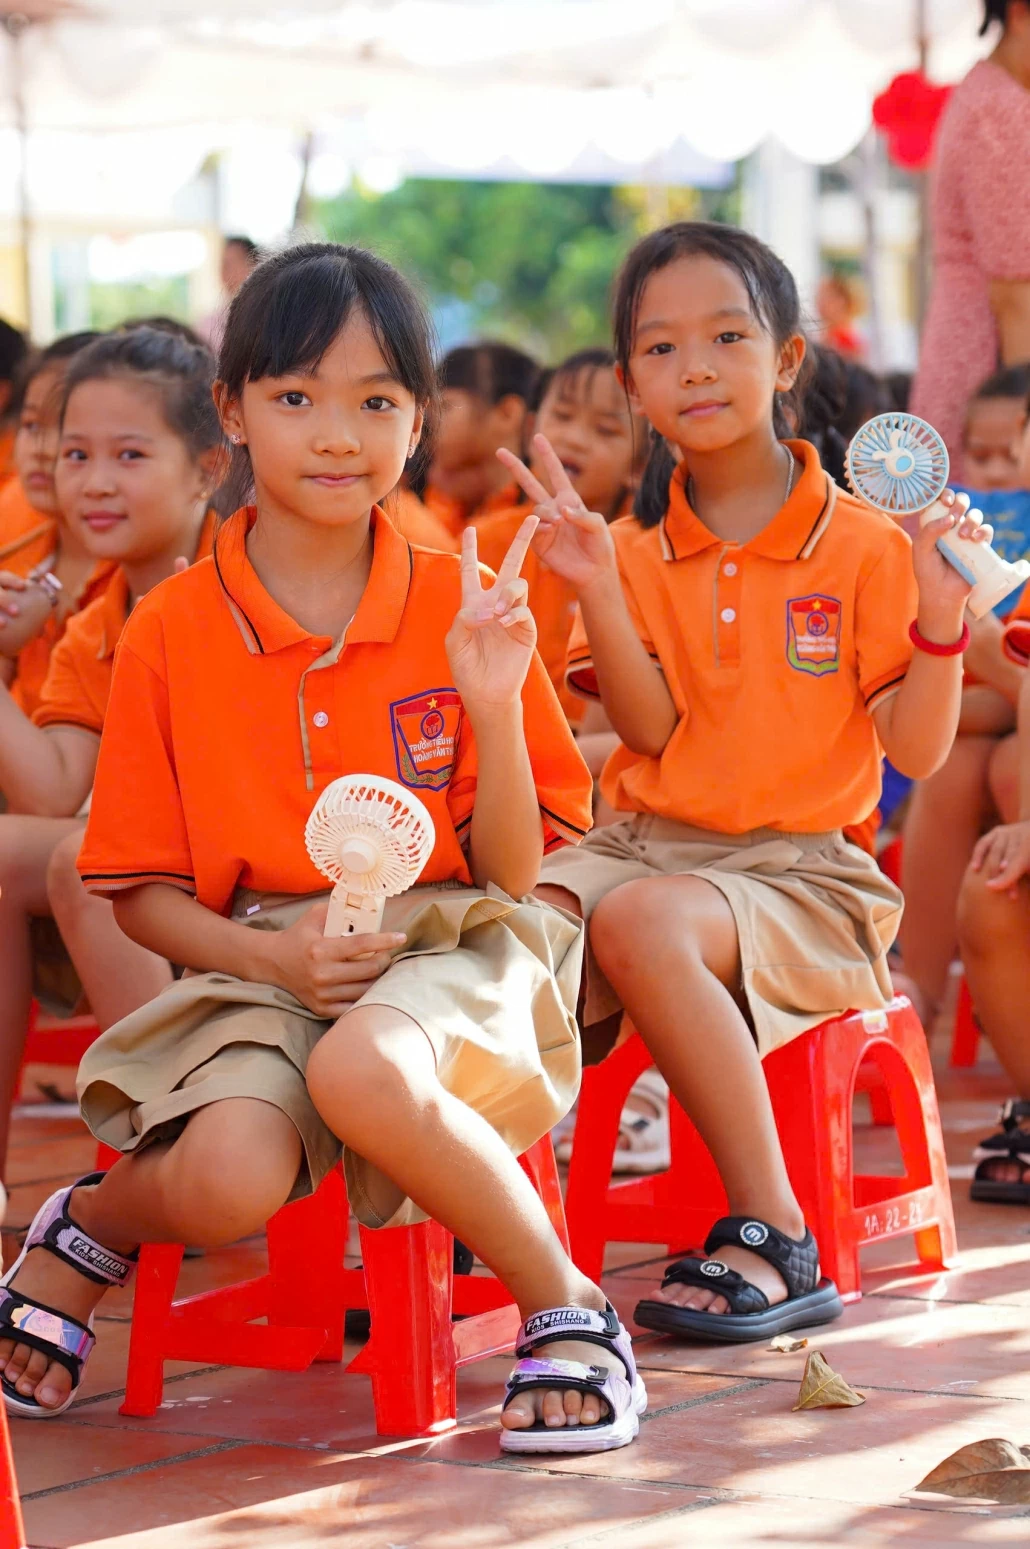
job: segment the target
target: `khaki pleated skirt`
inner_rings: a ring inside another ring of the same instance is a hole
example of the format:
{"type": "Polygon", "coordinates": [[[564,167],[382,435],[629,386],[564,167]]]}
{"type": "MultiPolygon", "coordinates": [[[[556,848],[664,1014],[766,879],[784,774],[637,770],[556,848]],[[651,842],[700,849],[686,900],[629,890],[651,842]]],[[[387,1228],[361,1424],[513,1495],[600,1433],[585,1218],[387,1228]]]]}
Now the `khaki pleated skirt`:
{"type": "MultiPolygon", "coordinates": [[[[518,903],[497,890],[448,885],[415,889],[387,903],[382,930],[406,932],[407,941],[390,966],[355,1006],[385,1005],[406,1013],[425,1033],[434,1048],[441,1085],[486,1119],[517,1155],[536,1142],[570,1109],[579,1087],[580,1055],[576,1018],[584,935],[582,922],[530,898],[518,903]]],[[[305,1156],[291,1199],[311,1193],[343,1154],[352,1210],[365,1225],[408,1224],[425,1218],[409,1199],[385,1221],[371,1207],[368,1196],[383,1198],[369,1163],[342,1147],[314,1109],[304,1081],[310,1051],[333,1023],[320,1018],[283,989],[218,973],[189,974],[101,1036],[88,1050],[79,1068],[77,1087],[84,1118],[96,1137],[126,1154],[181,1133],[192,1111],[232,1096],[267,1100],[289,1116],[301,1136],[305,1156]]],[[[253,929],[286,929],[322,895],[287,899],[240,892],[232,916],[253,929]]]]}
{"type": "MultiPolygon", "coordinates": [[[[898,931],[903,896],[865,852],[846,842],[840,831],[804,834],[762,829],[739,835],[725,835],[645,814],[592,831],[578,849],[560,851],[544,860],[540,883],[563,887],[578,898],[586,922],[601,899],[624,883],[672,875],[698,875],[720,890],[732,910],[739,938],[743,991],[762,1055],[846,1009],[880,1009],[893,995],[886,955],[898,931]]],[[[621,1010],[618,997],[587,946],[583,1025],[588,1026],[621,1010]]]]}

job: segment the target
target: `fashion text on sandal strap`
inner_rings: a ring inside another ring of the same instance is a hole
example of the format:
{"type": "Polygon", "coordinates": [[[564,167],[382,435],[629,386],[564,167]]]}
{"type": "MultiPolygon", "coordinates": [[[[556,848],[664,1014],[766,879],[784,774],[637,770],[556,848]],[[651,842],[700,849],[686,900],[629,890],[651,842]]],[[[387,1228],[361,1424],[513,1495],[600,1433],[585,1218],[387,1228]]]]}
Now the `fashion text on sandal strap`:
{"type": "Polygon", "coordinates": [[[689,1256],[675,1262],[666,1271],[662,1286],[681,1284],[710,1290],[725,1298],[731,1310],[723,1314],[683,1307],[653,1298],[642,1300],[635,1309],[633,1321],[647,1328],[693,1340],[733,1343],[762,1339],[793,1329],[830,1321],[842,1315],[843,1306],[834,1282],[820,1277],[818,1250],[810,1229],[801,1240],[794,1240],[768,1223],[745,1217],[726,1217],[716,1223],[705,1242],[705,1258],[689,1256]],[[721,1246],[742,1246],[777,1268],[788,1290],[787,1300],[771,1305],[763,1291],[712,1254],[721,1246]]]}

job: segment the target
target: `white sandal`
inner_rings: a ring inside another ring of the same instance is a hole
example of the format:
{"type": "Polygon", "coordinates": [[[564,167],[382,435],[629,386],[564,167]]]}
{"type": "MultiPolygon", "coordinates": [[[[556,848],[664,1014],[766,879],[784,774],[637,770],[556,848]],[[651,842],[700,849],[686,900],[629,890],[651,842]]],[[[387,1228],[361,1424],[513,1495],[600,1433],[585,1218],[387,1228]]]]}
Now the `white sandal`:
{"type": "MultiPolygon", "coordinates": [[[[669,1127],[669,1088],[656,1068],[651,1067],[640,1076],[632,1088],[620,1118],[619,1134],[611,1170],[616,1174],[649,1174],[666,1170],[671,1166],[669,1127]]],[[[568,1164],[572,1157],[576,1112],[575,1108],[552,1130],[556,1159],[563,1164],[568,1164]]]]}

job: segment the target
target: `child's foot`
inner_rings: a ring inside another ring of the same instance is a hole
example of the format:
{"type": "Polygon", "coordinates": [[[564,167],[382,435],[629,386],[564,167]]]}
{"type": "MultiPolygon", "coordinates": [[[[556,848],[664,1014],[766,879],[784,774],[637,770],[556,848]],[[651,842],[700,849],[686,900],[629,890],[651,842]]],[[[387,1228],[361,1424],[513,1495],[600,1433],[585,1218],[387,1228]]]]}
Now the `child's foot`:
{"type": "Polygon", "coordinates": [[[1003,1106],[1000,1116],[1001,1129],[974,1149],[973,1159],[976,1164],[970,1194],[973,1200],[996,1203],[1030,1204],[1030,1099],[1011,1099],[1003,1106]]]}
{"type": "Polygon", "coordinates": [[[6,1405],[12,1412],[36,1418],[60,1411],[70,1402],[95,1341],[91,1328],[94,1309],[108,1288],[126,1283],[133,1270],[133,1258],[96,1241],[70,1212],[75,1209],[82,1215],[93,1187],[104,1175],[94,1173],[77,1185],[56,1191],[40,1209],[29,1228],[22,1253],[0,1283],[0,1380],[6,1405]]]}
{"type": "Polygon", "coordinates": [[[607,1301],[601,1309],[568,1305],[539,1312],[524,1321],[516,1345],[517,1362],[512,1372],[501,1416],[501,1449],[508,1452],[563,1452],[608,1450],[626,1445],[636,1436],[647,1401],[645,1387],[637,1374],[630,1336],[607,1301]]]}
{"type": "MultiPolygon", "coordinates": [[[[517,1393],[501,1411],[501,1425],[506,1429],[527,1429],[541,1421],[551,1428],[596,1425],[607,1416],[608,1405],[599,1394],[590,1393],[584,1394],[576,1389],[532,1389],[517,1393]]],[[[555,1342],[546,1346],[546,1359],[576,1362],[587,1366],[608,1364],[625,1376],[625,1364],[611,1353],[600,1351],[596,1344],[569,1339],[555,1342]]]]}
{"type": "MultiPolygon", "coordinates": [[[[771,1306],[788,1299],[788,1288],[778,1269],[764,1258],[742,1247],[728,1245],[718,1250],[718,1260],[763,1292],[771,1306]]],[[[716,1291],[704,1287],[673,1283],[660,1287],[651,1298],[692,1310],[723,1314],[731,1310],[727,1299],[716,1291]]],[[[799,1211],[796,1216],[768,1219],[789,1237],[799,1241],[805,1234],[805,1222],[799,1211]]]]}

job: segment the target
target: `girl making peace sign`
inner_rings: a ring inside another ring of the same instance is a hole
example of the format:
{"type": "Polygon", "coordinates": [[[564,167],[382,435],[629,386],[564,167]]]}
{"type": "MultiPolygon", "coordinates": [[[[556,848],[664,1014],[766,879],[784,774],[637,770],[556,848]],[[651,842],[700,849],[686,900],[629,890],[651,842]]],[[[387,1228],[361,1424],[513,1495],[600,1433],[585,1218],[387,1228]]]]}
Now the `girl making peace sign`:
{"type": "Polygon", "coordinates": [[[156,588],[132,613],[121,642],[80,868],[87,889],[111,898],[125,933],[194,972],[100,1038],[79,1071],[83,1112],[96,1133],[127,1154],[111,1171],[54,1194],[35,1221],[0,1308],[4,1397],[15,1411],[45,1417],[68,1405],[92,1344],[91,1315],[106,1286],[126,1281],[139,1241],[226,1243],[257,1230],[287,1199],[311,1192],[343,1154],[351,1207],[365,1225],[403,1224],[432,1215],[467,1243],[511,1289],[524,1318],[501,1440],[512,1451],[611,1448],[632,1439],[644,1401],[626,1335],[601,1291],[574,1269],[516,1158],[571,1106],[580,1073],[575,1013],[583,942],[579,922],[530,898],[544,852],[578,840],[590,823],[590,782],[541,662],[519,572],[536,521],[525,521],[494,581],[479,571],[472,530],[459,558],[409,546],[377,507],[417,450],[435,394],[428,324],[410,288],[387,264],[360,250],[311,244],[267,260],[241,288],[229,316],[214,395],[242,480],[255,494],[218,532],[212,558],[156,588]],[[385,775],[416,791],[435,821],[436,845],[415,889],[388,904],[381,935],[325,940],[325,885],[304,850],[304,820],[330,780],[349,772],[385,775]]]}

